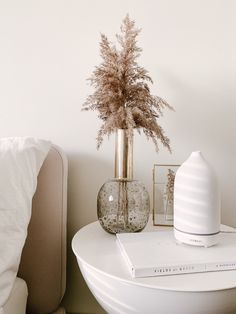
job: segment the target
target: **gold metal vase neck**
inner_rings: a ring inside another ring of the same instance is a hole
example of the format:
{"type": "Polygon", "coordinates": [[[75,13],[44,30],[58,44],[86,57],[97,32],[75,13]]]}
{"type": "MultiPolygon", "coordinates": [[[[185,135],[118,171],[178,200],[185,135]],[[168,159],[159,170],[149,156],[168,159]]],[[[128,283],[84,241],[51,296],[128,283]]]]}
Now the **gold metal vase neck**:
{"type": "Polygon", "coordinates": [[[133,178],[133,138],[128,138],[127,133],[125,129],[117,129],[116,133],[115,154],[115,178],[118,179],[123,179],[132,180],[133,178]]]}

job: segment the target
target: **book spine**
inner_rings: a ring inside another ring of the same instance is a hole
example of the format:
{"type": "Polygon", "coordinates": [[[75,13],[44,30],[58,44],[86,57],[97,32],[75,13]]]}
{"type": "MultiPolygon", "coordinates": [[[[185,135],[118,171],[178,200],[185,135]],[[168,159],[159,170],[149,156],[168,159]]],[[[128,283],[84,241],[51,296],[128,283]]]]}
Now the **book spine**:
{"type": "Polygon", "coordinates": [[[142,268],[134,269],[132,272],[133,277],[137,278],[140,277],[160,276],[173,275],[179,274],[196,273],[207,272],[218,271],[235,270],[236,268],[236,261],[231,261],[229,262],[205,263],[194,264],[169,266],[165,266],[149,268],[142,268]]]}

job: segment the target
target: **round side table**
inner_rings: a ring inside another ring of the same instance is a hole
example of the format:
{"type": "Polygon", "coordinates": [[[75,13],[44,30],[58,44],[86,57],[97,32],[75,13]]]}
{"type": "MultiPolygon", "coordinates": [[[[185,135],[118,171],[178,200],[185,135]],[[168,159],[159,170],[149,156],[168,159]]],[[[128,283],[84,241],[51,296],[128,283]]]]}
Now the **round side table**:
{"type": "MultiPolygon", "coordinates": [[[[140,278],[132,278],[124,261],[116,242],[116,236],[106,233],[101,227],[98,222],[94,222],[80,229],[75,235],[72,241],[72,247],[82,273],[87,284],[93,294],[102,307],[110,314],[208,314],[236,314],[236,271],[227,271],[154,277],[140,278]]],[[[148,227],[154,229],[158,227],[148,227]]]]}

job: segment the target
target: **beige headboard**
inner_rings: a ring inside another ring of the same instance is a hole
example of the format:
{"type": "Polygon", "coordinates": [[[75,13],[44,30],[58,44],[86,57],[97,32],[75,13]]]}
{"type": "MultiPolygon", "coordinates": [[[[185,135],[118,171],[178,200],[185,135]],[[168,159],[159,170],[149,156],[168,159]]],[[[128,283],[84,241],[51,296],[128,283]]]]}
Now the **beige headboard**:
{"type": "Polygon", "coordinates": [[[26,281],[29,292],[27,307],[27,313],[33,314],[56,313],[62,313],[64,312],[59,306],[65,291],[66,281],[66,227],[67,205],[67,172],[68,174],[67,160],[63,152],[57,147],[53,145],[39,173],[37,189],[33,199],[32,215],[28,230],[28,235],[23,252],[18,276],[22,278],[26,281]]]}

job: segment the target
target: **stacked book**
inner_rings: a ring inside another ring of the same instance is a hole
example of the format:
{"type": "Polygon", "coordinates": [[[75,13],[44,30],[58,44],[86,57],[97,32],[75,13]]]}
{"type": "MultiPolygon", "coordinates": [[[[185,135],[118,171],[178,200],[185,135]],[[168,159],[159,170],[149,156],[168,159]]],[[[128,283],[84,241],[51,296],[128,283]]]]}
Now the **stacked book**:
{"type": "Polygon", "coordinates": [[[225,232],[220,234],[220,239],[219,244],[208,248],[192,246],[177,243],[174,237],[173,230],[134,233],[124,233],[116,235],[119,248],[133,278],[142,277],[170,275],[204,272],[218,271],[235,270],[236,268],[236,230],[225,232]]]}

